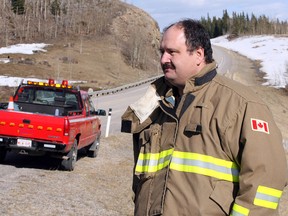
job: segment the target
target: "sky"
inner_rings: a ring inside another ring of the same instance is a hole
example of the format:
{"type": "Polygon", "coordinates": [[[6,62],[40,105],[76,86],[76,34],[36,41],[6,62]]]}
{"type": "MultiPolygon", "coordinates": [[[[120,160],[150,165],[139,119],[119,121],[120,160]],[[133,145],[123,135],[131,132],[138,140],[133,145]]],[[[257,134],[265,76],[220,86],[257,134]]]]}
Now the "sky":
{"type": "MultiPolygon", "coordinates": [[[[267,36],[263,35],[261,36],[251,36],[241,37],[232,41],[228,41],[225,36],[218,37],[211,40],[212,44],[216,45],[238,52],[243,55],[253,60],[257,60],[261,61],[261,70],[266,73],[267,82],[262,85],[268,85],[277,88],[284,88],[288,83],[288,37],[281,37],[267,36]]],[[[36,51],[46,52],[45,48],[48,44],[35,44],[19,44],[7,47],[0,47],[0,54],[7,54],[7,56],[12,53],[19,53],[32,54],[36,51]]],[[[0,76],[0,86],[7,86],[14,87],[18,86],[20,82],[23,78],[17,77],[0,76]]],[[[2,64],[7,64],[12,59],[6,58],[0,58],[0,68],[2,64]]],[[[24,81],[30,80],[37,81],[37,79],[33,78],[26,78],[24,81]]],[[[70,81],[69,79],[69,83],[81,82],[83,81],[70,81]]]]}
{"type": "Polygon", "coordinates": [[[242,12],[247,13],[250,17],[252,13],[257,17],[261,15],[265,15],[271,19],[276,20],[277,18],[281,21],[288,21],[288,0],[219,0],[121,0],[127,3],[131,4],[145,11],[157,21],[161,30],[165,27],[172,23],[184,18],[200,19],[202,17],[207,17],[208,13],[211,18],[215,16],[221,18],[223,14],[223,10],[227,10],[229,16],[232,16],[232,12],[240,13],[242,12]]]}

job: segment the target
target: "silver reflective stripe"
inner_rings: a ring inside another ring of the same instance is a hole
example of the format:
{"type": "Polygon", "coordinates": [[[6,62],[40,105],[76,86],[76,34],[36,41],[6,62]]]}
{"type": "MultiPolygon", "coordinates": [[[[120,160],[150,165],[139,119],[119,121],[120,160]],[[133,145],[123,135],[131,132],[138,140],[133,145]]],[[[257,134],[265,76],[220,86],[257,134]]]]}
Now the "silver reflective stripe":
{"type": "Polygon", "coordinates": [[[257,193],[256,196],[257,199],[259,199],[271,202],[278,203],[280,199],[280,198],[275,197],[270,195],[259,193],[257,193]]]}
{"type": "Polygon", "coordinates": [[[201,161],[185,159],[177,158],[172,158],[172,163],[180,164],[189,166],[193,166],[200,167],[216,171],[222,173],[231,174],[229,175],[238,176],[239,174],[239,173],[238,169],[234,168],[229,168],[221,166],[216,165],[212,163],[201,161]]]}
{"type": "Polygon", "coordinates": [[[170,165],[170,169],[179,171],[184,172],[189,172],[208,176],[216,178],[233,182],[239,182],[239,173],[238,166],[234,162],[221,159],[210,156],[205,155],[196,153],[174,151],[173,154],[172,160],[170,165]]]}
{"type": "Polygon", "coordinates": [[[253,204],[257,206],[264,207],[264,208],[277,209],[280,198],[281,198],[282,192],[281,190],[275,189],[270,187],[260,186],[262,185],[258,186],[257,191],[253,204]]]}

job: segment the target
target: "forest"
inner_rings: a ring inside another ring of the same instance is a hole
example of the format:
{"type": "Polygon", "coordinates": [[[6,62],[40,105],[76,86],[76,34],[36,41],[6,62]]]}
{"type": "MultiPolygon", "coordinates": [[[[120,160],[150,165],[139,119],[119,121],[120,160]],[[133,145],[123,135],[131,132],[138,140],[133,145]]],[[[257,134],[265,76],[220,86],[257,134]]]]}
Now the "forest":
{"type": "Polygon", "coordinates": [[[116,0],[0,0],[0,46],[5,46],[21,42],[45,41],[68,36],[79,37],[99,35],[107,35],[108,27],[114,16],[119,16],[125,9],[119,4],[114,4],[116,0]]]}
{"type": "Polygon", "coordinates": [[[200,22],[206,27],[209,32],[211,39],[219,36],[228,34],[232,36],[251,35],[275,34],[288,34],[288,24],[287,20],[285,21],[276,20],[272,20],[268,17],[264,15],[257,17],[252,13],[250,16],[246,13],[243,12],[239,13],[233,12],[231,17],[228,13],[226,9],[225,11],[224,9],[222,18],[218,18],[216,17],[210,18],[209,14],[205,17],[201,17],[200,22]]]}

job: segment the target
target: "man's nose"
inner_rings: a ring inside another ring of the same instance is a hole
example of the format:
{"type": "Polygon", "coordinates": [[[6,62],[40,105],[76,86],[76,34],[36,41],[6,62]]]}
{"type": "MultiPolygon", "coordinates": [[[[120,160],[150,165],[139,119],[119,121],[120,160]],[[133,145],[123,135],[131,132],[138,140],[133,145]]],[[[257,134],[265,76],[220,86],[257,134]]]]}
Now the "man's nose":
{"type": "Polygon", "coordinates": [[[161,57],[161,61],[160,59],[161,64],[163,64],[171,61],[170,56],[167,52],[164,52],[161,57]]]}

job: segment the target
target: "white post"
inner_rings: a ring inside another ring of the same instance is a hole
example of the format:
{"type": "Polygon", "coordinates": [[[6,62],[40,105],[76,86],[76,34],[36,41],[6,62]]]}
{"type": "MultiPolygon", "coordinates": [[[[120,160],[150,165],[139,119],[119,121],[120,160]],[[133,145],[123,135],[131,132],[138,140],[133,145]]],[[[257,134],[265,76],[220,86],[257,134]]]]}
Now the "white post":
{"type": "Polygon", "coordinates": [[[106,130],[105,137],[108,137],[110,127],[111,117],[112,112],[112,108],[109,108],[108,117],[107,121],[106,130]]]}

